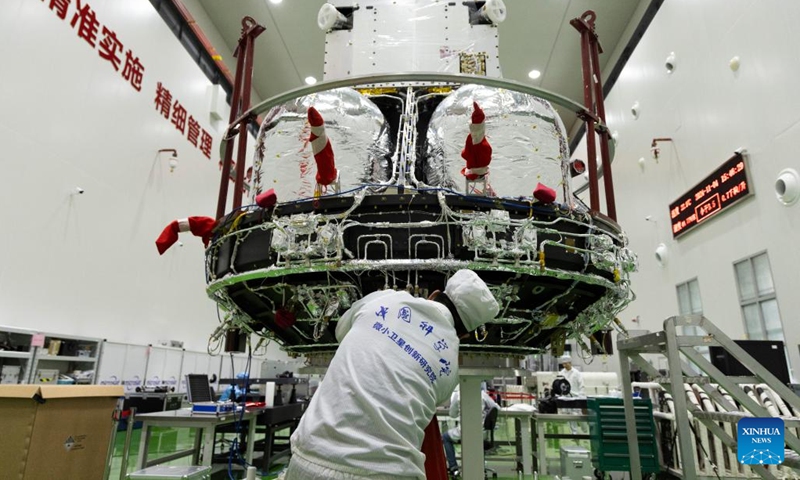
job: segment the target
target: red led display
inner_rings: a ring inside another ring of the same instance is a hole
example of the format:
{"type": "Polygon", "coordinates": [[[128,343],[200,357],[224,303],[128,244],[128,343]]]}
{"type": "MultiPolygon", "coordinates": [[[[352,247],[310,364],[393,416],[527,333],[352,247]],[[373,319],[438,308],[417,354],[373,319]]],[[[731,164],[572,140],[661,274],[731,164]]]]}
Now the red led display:
{"type": "Polygon", "coordinates": [[[741,154],[735,154],[712,173],[686,193],[670,204],[670,219],[673,238],[679,237],[698,225],[750,195],[751,191],[745,159],[741,154]]]}

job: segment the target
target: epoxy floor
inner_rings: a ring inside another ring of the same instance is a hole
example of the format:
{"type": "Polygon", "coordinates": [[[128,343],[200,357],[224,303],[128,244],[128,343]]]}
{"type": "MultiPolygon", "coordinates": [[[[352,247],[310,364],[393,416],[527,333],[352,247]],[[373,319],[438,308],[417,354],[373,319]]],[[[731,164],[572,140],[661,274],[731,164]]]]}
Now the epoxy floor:
{"type": "MultiPolygon", "coordinates": [[[[500,421],[495,432],[496,452],[492,454],[492,459],[487,461],[487,466],[497,472],[499,480],[509,480],[521,478],[515,471],[515,448],[513,443],[514,429],[512,421],[500,421]]],[[[158,428],[153,430],[148,454],[148,458],[155,458],[179,451],[192,448],[195,432],[191,429],[158,428]]],[[[121,479],[122,458],[125,436],[125,431],[119,431],[116,436],[110,479],[114,480],[121,479]]],[[[548,463],[550,467],[550,473],[558,473],[559,453],[559,440],[548,440],[548,463]]],[[[138,452],[141,429],[135,429],[132,434],[131,448],[127,473],[134,472],[138,452]]],[[[264,472],[263,479],[274,479],[286,465],[280,464],[272,468],[270,472],[264,472]]],[[[230,479],[227,469],[222,466],[215,468],[214,479],[230,479]]],[[[191,465],[191,456],[166,463],[170,465],[191,465]]],[[[245,477],[242,470],[232,470],[233,478],[238,480],[245,477]]],[[[218,438],[218,447],[224,451],[228,448],[225,443],[220,444],[218,438]]],[[[588,441],[581,441],[579,445],[589,448],[588,441]]],[[[575,445],[577,441],[568,441],[570,445],[575,445]]],[[[549,476],[540,476],[541,479],[553,478],[549,476]]],[[[567,433],[565,425],[563,433],[567,433]]]]}

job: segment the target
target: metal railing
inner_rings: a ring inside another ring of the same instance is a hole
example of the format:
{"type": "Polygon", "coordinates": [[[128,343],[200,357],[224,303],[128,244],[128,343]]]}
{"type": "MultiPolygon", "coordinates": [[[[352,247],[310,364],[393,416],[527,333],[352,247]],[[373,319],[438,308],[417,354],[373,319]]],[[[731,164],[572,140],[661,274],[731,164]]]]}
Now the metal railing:
{"type": "MultiPolygon", "coordinates": [[[[663,410],[659,424],[675,432],[678,449],[674,452],[672,464],[665,466],[670,472],[684,479],[761,478],[769,479],[798,478],[796,468],[800,468],[800,439],[797,434],[800,423],[800,397],[789,388],[705,317],[698,315],[671,317],[664,322],[664,331],[618,341],[621,372],[629,372],[631,361],[656,382],[640,386],[662,397],[663,410]],[[783,417],[785,426],[786,460],[781,466],[742,465],[737,457],[736,424],[743,417],[783,417]],[[698,347],[720,346],[753,373],[752,377],[730,377],[725,375],[698,351],[698,347]],[[663,375],[641,355],[656,354],[666,356],[669,374],[663,375]],[[677,335],[678,327],[699,327],[706,334],[696,335],[677,335]]],[[[636,434],[632,429],[633,407],[632,403],[633,385],[629,376],[623,375],[622,381],[629,440],[636,434]]],[[[631,442],[631,479],[642,479],[636,442],[631,442]]]]}

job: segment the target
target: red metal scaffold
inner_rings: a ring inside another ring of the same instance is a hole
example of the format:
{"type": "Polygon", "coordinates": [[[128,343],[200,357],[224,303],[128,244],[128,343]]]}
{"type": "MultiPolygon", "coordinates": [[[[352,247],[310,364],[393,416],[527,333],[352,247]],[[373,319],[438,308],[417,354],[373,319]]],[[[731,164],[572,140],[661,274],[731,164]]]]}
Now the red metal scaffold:
{"type": "Polygon", "coordinates": [[[582,63],[585,107],[591,114],[581,116],[586,125],[587,160],[589,172],[590,210],[599,212],[600,206],[597,173],[597,156],[595,138],[595,132],[600,138],[600,147],[607,212],[608,217],[616,221],[616,213],[609,145],[611,137],[606,124],[602,83],[598,56],[602,51],[595,28],[596,13],[588,9],[581,17],[573,19],[569,22],[581,35],[582,63]]]}
{"type": "MultiPolygon", "coordinates": [[[[231,125],[241,116],[250,109],[250,101],[255,39],[266,30],[251,17],[245,17],[242,21],[242,33],[234,54],[237,59],[237,63],[229,123],[231,125]]],[[[236,166],[235,184],[233,196],[233,211],[241,207],[243,185],[245,173],[247,138],[247,125],[253,118],[243,117],[237,126],[227,132],[226,141],[238,135],[238,144],[236,166]]],[[[216,217],[219,221],[225,214],[233,152],[233,142],[229,142],[226,149],[222,167],[220,187],[216,217]]]]}

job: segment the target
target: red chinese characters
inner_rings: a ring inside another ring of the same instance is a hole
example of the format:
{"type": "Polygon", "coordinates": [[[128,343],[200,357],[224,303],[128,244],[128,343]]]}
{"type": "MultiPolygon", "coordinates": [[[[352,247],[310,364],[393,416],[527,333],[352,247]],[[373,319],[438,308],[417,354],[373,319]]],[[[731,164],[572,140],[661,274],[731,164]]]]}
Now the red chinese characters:
{"type": "Polygon", "coordinates": [[[176,128],[183,133],[185,132],[187,117],[187,113],[185,108],[176,100],[173,106],[172,120],[171,121],[176,128]]]}
{"type": "Polygon", "coordinates": [[[200,141],[200,145],[199,147],[206,157],[210,159],[211,157],[212,141],[212,137],[204,130],[202,130],[200,141]]]}
{"type": "Polygon", "coordinates": [[[132,53],[129,49],[126,53],[126,61],[122,76],[124,79],[129,81],[132,87],[138,91],[141,91],[144,68],[140,62],[138,57],[134,58],[132,53]]]}
{"type": "Polygon", "coordinates": [[[199,123],[190,115],[188,119],[188,127],[187,138],[192,145],[196,147],[198,144],[198,138],[200,134],[201,129],[199,123]]]}
{"type": "Polygon", "coordinates": [[[200,150],[207,158],[211,158],[213,143],[213,139],[209,133],[200,126],[195,117],[191,116],[178,100],[174,99],[169,89],[164,86],[162,82],[157,82],[156,91],[154,100],[155,110],[166,119],[170,121],[181,134],[186,134],[187,141],[200,150]]]}
{"type": "Polygon", "coordinates": [[[56,12],[56,13],[60,19],[65,20],[70,2],[72,0],[50,0],[50,9],[56,12]]]}
{"type": "Polygon", "coordinates": [[[99,22],[96,17],[95,13],[91,8],[89,4],[82,5],[80,0],[76,0],[77,4],[76,6],[78,11],[74,15],[70,23],[71,27],[75,28],[76,25],[79,21],[78,36],[82,38],[94,48],[96,45],[96,40],[99,27],[99,22]]]}
{"type": "Polygon", "coordinates": [[[103,26],[102,33],[104,37],[99,44],[99,55],[110,62],[115,70],[119,71],[121,59],[118,54],[119,51],[122,51],[123,47],[122,43],[116,38],[116,33],[105,26],[103,26]]]}
{"type": "MultiPolygon", "coordinates": [[[[77,36],[96,50],[100,58],[109,62],[114,70],[137,91],[142,91],[145,68],[139,59],[129,47],[127,50],[115,31],[106,25],[101,24],[96,12],[86,0],[60,0],[41,0],[61,20],[69,20],[69,26],[76,32],[77,36]],[[74,4],[74,10],[70,11],[74,4]]],[[[154,102],[156,111],[173,125],[192,145],[200,150],[207,158],[211,158],[213,147],[213,138],[181,104],[161,82],[158,82],[154,102]]]]}
{"type": "MultiPolygon", "coordinates": [[[[96,13],[88,2],[81,0],[75,0],[75,10],[69,23],[70,27],[76,30],[77,36],[82,39],[94,49],[98,50],[99,57],[109,62],[115,71],[119,72],[122,61],[121,55],[124,50],[123,44],[117,37],[116,32],[105,25],[101,25],[96,13]]],[[[125,62],[121,75],[136,91],[141,91],[143,78],[145,69],[140,60],[129,48],[125,53],[125,62]]],[[[49,0],[49,7],[61,20],[66,20],[69,13],[69,9],[72,4],[71,0],[49,0]]]]}
{"type": "Polygon", "coordinates": [[[156,90],[156,96],[154,101],[156,108],[164,118],[168,119],[170,118],[170,114],[172,102],[172,96],[169,90],[163,87],[162,82],[158,82],[156,90]]]}
{"type": "Polygon", "coordinates": [[[747,181],[741,181],[740,183],[731,187],[728,191],[724,193],[722,197],[723,201],[729,201],[743,194],[748,193],[747,186],[747,181]]]}

